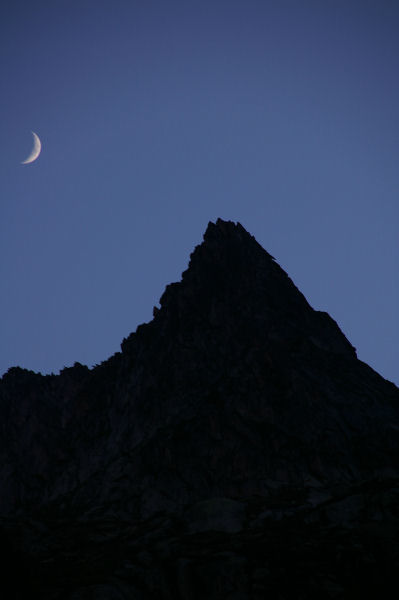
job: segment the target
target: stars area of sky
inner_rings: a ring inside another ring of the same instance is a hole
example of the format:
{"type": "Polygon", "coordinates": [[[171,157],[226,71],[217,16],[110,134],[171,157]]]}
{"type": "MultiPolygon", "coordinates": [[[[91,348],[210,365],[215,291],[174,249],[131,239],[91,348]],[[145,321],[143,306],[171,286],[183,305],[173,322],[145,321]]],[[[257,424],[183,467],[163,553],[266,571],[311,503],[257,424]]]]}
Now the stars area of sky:
{"type": "Polygon", "coordinates": [[[1,320],[0,373],[15,365],[44,373],[56,373],[77,361],[90,366],[101,362],[120,349],[121,340],[149,319],[167,283],[180,280],[194,246],[200,243],[208,222],[220,218],[239,222],[273,255],[315,309],[329,312],[357,350],[358,357],[389,380],[399,383],[399,192],[399,2],[386,0],[184,0],[66,0],[37,1],[3,0],[0,10],[0,125],[2,144],[0,167],[0,314],[1,320]],[[41,154],[31,164],[22,164],[33,148],[32,130],[42,142],[41,154]]]}

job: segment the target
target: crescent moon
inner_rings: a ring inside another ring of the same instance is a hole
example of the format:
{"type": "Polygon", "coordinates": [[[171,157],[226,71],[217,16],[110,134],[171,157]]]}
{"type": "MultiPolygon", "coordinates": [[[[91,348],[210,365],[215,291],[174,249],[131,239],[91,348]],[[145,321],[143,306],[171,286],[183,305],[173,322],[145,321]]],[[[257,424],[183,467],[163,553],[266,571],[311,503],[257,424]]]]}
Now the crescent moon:
{"type": "Polygon", "coordinates": [[[40,154],[41,150],[41,142],[38,136],[35,132],[31,131],[34,139],[34,144],[32,150],[30,154],[21,164],[29,164],[36,160],[40,154]]]}

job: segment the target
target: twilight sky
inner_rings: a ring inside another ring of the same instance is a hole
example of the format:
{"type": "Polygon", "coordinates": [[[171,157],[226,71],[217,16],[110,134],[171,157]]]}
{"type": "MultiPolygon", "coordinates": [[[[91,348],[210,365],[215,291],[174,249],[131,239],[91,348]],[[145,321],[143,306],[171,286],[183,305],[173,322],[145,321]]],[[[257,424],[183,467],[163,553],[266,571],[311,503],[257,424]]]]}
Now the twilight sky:
{"type": "Polygon", "coordinates": [[[167,283],[179,280],[195,245],[200,242],[208,221],[219,217],[241,222],[284,268],[315,309],[328,311],[358,351],[358,357],[398,385],[399,295],[399,3],[395,0],[153,0],[29,0],[3,0],[0,10],[0,123],[2,155],[0,166],[0,314],[1,318],[0,373],[15,365],[49,374],[79,361],[90,366],[117,352],[121,341],[142,322],[148,321],[167,283]],[[32,148],[31,129],[40,136],[43,146],[39,159],[30,165],[20,165],[32,148]]]}

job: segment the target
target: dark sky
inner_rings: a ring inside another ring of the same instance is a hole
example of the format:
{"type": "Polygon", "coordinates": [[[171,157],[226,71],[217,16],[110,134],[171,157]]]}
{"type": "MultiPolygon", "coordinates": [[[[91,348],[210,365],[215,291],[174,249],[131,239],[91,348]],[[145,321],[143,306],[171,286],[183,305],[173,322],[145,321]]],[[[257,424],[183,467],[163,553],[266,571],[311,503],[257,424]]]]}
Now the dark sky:
{"type": "Polygon", "coordinates": [[[139,323],[149,320],[166,284],[179,279],[194,246],[200,242],[208,221],[219,217],[241,222],[286,270],[314,308],[328,311],[357,349],[359,358],[398,384],[399,292],[398,192],[399,188],[399,3],[395,0],[196,1],[158,0],[2,1],[0,12],[1,125],[2,153],[0,180],[1,373],[14,364],[48,374],[79,361],[90,366],[107,358],[139,323]],[[40,136],[43,146],[41,156],[31,165],[21,165],[32,147],[31,129],[40,136]]]}

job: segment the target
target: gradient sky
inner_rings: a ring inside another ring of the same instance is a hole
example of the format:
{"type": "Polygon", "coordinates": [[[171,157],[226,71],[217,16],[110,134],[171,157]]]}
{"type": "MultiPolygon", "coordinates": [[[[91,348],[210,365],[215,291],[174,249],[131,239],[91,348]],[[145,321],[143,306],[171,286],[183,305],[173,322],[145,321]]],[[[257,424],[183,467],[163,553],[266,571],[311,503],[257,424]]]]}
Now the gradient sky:
{"type": "Polygon", "coordinates": [[[284,268],[314,308],[329,312],[358,351],[358,357],[390,380],[399,383],[397,361],[399,354],[399,197],[399,4],[396,0],[156,1],[92,0],[3,1],[0,10],[1,111],[0,216],[1,338],[0,373],[15,365],[46,373],[55,372],[78,361],[92,366],[119,350],[120,342],[141,323],[149,320],[166,284],[178,280],[209,221],[218,217],[241,222],[284,268]],[[32,147],[31,129],[39,134],[43,145],[41,156],[31,165],[21,165],[32,147]]]}

